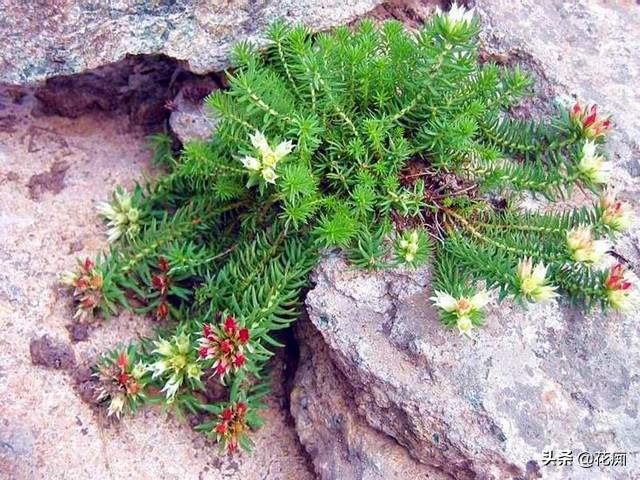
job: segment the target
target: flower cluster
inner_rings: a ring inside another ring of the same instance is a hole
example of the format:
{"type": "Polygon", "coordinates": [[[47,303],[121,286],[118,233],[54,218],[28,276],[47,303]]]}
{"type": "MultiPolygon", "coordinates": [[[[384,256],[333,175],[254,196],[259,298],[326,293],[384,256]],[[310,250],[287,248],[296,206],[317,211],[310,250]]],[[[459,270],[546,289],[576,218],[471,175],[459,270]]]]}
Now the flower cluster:
{"type": "Polygon", "coordinates": [[[232,316],[228,316],[221,325],[205,324],[203,326],[202,336],[199,341],[199,355],[201,359],[205,360],[213,359],[214,361],[212,366],[216,375],[219,375],[222,380],[228,372],[235,372],[244,367],[247,361],[245,354],[245,350],[249,350],[250,331],[247,327],[240,328],[237,323],[236,319],[232,316]]]}
{"type": "Polygon", "coordinates": [[[602,222],[614,231],[620,232],[628,228],[632,222],[632,217],[631,210],[628,204],[622,202],[616,199],[615,192],[611,189],[607,189],[600,198],[599,203],[601,211],[601,216],[602,222]]]}
{"type": "Polygon", "coordinates": [[[584,179],[595,184],[606,184],[609,180],[611,173],[611,163],[602,156],[597,154],[597,145],[592,141],[586,141],[582,149],[582,156],[577,166],[577,170],[584,179]]]}
{"type": "Polygon", "coordinates": [[[165,377],[166,382],[162,390],[165,394],[168,402],[173,401],[180,386],[188,379],[198,383],[203,371],[197,361],[197,349],[192,346],[189,335],[185,333],[181,333],[172,337],[170,340],[164,339],[154,342],[156,349],[152,352],[160,357],[160,358],[149,366],[153,378],[165,377]]]}
{"type": "Polygon", "coordinates": [[[146,368],[144,364],[140,361],[136,363],[130,359],[127,351],[123,350],[110,357],[106,357],[103,362],[98,368],[95,374],[100,380],[102,385],[99,391],[98,400],[109,399],[108,416],[116,415],[119,419],[125,407],[132,410],[135,405],[144,398],[144,393],[146,368]]]}
{"type": "Polygon", "coordinates": [[[572,108],[570,112],[570,117],[573,123],[580,128],[584,137],[589,139],[596,140],[604,138],[608,134],[611,129],[611,124],[610,117],[602,118],[598,118],[597,106],[596,104],[583,106],[579,103],[576,103],[572,108]]]}
{"type": "Polygon", "coordinates": [[[532,258],[525,258],[519,262],[517,270],[517,275],[520,291],[527,300],[538,301],[549,301],[559,296],[556,292],[557,287],[548,285],[546,277],[547,271],[547,267],[542,263],[538,263],[534,268],[532,258]]]}
{"type": "Polygon", "coordinates": [[[265,182],[274,184],[278,176],[276,173],[276,168],[279,161],[291,152],[293,148],[293,144],[288,140],[280,143],[274,148],[271,147],[263,133],[257,131],[252,135],[250,135],[250,139],[253,146],[260,153],[260,158],[256,158],[251,156],[245,156],[242,160],[243,165],[251,172],[259,172],[265,182]]]}
{"type": "Polygon", "coordinates": [[[567,246],[571,256],[575,261],[596,266],[602,265],[606,258],[606,255],[611,246],[607,240],[597,240],[593,238],[592,226],[583,225],[570,230],[566,232],[567,246]]]}
{"type": "Polygon", "coordinates": [[[214,431],[216,436],[217,441],[231,453],[237,451],[241,438],[248,429],[247,420],[247,415],[248,407],[246,403],[242,402],[235,402],[224,408],[218,416],[218,420],[214,427],[214,431]]]}
{"type": "Polygon", "coordinates": [[[123,189],[119,187],[114,193],[114,198],[112,202],[100,202],[97,207],[98,213],[108,220],[108,242],[112,243],[116,241],[124,235],[130,238],[138,234],[140,230],[139,221],[141,217],[141,211],[133,205],[133,196],[123,189]]]}
{"type": "Polygon", "coordinates": [[[429,252],[429,244],[424,231],[416,230],[411,231],[406,231],[402,233],[396,242],[395,248],[397,257],[407,264],[414,266],[425,261],[429,252]]]}
{"type": "Polygon", "coordinates": [[[94,310],[101,305],[103,297],[103,277],[102,273],[89,258],[79,262],[79,272],[66,272],[62,277],[61,282],[66,285],[74,288],[73,294],[74,298],[77,302],[77,309],[74,318],[78,318],[82,320],[93,314],[94,310]]]}
{"type": "Polygon", "coordinates": [[[608,301],[614,309],[627,313],[635,312],[640,308],[640,297],[638,289],[638,278],[621,264],[617,264],[610,269],[605,280],[605,287],[608,301]]]}
{"type": "Polygon", "coordinates": [[[451,316],[460,333],[466,335],[470,335],[472,328],[480,323],[484,314],[483,309],[489,300],[487,292],[483,291],[478,292],[470,297],[463,296],[456,298],[448,293],[440,291],[435,291],[435,296],[431,298],[435,306],[451,316]]]}

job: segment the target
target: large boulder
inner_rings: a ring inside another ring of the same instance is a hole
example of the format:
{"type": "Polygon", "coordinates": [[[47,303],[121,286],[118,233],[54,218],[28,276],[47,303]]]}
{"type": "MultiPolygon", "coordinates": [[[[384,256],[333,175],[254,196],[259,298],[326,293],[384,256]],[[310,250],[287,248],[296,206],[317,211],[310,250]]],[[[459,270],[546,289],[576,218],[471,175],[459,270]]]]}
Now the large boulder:
{"type": "MultiPolygon", "coordinates": [[[[583,313],[556,305],[536,305],[526,310],[508,303],[490,308],[486,325],[472,341],[442,327],[429,301],[429,269],[413,271],[391,270],[370,274],[349,267],[341,257],[332,256],[325,259],[315,272],[316,287],[309,292],[306,302],[310,321],[301,324],[303,347],[310,349],[311,365],[298,374],[297,387],[306,393],[292,395],[292,410],[301,440],[315,459],[315,467],[323,479],[341,478],[326,472],[324,465],[341,464],[352,448],[350,441],[341,441],[318,449],[318,436],[308,435],[308,431],[324,432],[338,418],[347,417],[347,424],[364,425],[395,439],[416,460],[459,479],[515,479],[552,478],[590,479],[597,472],[613,480],[640,474],[640,463],[632,456],[640,442],[638,411],[640,404],[640,324],[633,318],[583,313]],[[628,452],[627,467],[581,468],[576,460],[580,452],[628,452]],[[544,466],[544,451],[553,451],[557,457],[562,450],[574,450],[573,466],[544,466]],[[324,415],[310,415],[306,412],[326,403],[326,398],[341,398],[346,390],[350,402],[324,409],[324,415]],[[329,448],[334,453],[333,461],[327,458],[329,448]],[[309,382],[314,376],[324,381],[309,382]]],[[[357,461],[366,466],[370,458],[384,454],[373,446],[357,461]]],[[[342,478],[379,478],[354,475],[342,478]]]]}
{"type": "Polygon", "coordinates": [[[205,73],[222,70],[227,67],[230,48],[236,41],[247,39],[259,41],[265,29],[274,19],[281,18],[294,22],[301,21],[318,31],[350,21],[379,4],[382,0],[263,0],[259,1],[247,0],[226,1],[220,0],[150,0],[146,1],[122,0],[115,2],[64,0],[52,2],[26,2],[22,0],[0,0],[0,38],[4,39],[0,56],[0,82],[15,84],[29,83],[56,76],[78,73],[120,60],[130,54],[162,54],[185,62],[188,69],[195,73],[205,73]]]}
{"type": "Polygon", "coordinates": [[[356,388],[334,365],[329,354],[329,347],[310,324],[308,318],[300,320],[295,330],[300,344],[300,364],[295,377],[295,387],[291,390],[290,407],[296,421],[298,437],[312,458],[315,471],[322,480],[403,480],[410,479],[433,480],[444,480],[452,478],[411,457],[405,449],[392,437],[373,427],[359,414],[355,399],[358,395],[356,388]]]}

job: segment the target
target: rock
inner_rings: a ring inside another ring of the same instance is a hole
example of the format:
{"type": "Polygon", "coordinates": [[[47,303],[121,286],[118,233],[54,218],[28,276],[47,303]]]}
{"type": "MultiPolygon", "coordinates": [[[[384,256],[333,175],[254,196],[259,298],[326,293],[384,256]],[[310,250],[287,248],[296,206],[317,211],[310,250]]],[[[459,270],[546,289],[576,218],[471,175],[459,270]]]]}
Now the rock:
{"type": "MultiPolygon", "coordinates": [[[[590,479],[597,471],[614,480],[640,474],[640,465],[630,452],[626,469],[569,467],[542,466],[544,450],[588,451],[633,452],[640,443],[638,412],[640,405],[640,325],[635,318],[583,314],[556,306],[534,306],[527,311],[506,302],[489,310],[486,326],[470,341],[442,327],[429,301],[429,271],[425,268],[415,271],[392,270],[369,274],[350,268],[341,257],[326,257],[315,272],[316,286],[309,292],[306,302],[310,322],[302,326],[312,361],[311,372],[302,372],[296,379],[304,394],[291,396],[299,435],[313,458],[317,472],[324,473],[325,465],[341,465],[351,452],[349,440],[318,448],[319,440],[308,442],[309,431],[325,432],[334,418],[344,418],[347,423],[372,428],[398,441],[416,461],[459,479],[515,479],[554,478],[590,479]],[[342,405],[337,400],[326,408],[327,397],[344,388],[353,401],[342,405]],[[320,379],[311,384],[308,377],[320,379]]],[[[353,457],[353,472],[366,467],[370,462],[366,455],[353,457]]],[[[375,449],[367,448],[367,456],[376,456],[375,449]]],[[[325,474],[324,478],[340,478],[325,474]]]]}
{"type": "Polygon", "coordinates": [[[118,61],[131,54],[162,54],[184,62],[188,69],[195,73],[219,72],[228,66],[228,54],[233,44],[244,39],[260,42],[262,34],[272,21],[279,18],[292,22],[302,21],[315,30],[321,30],[352,20],[376,6],[382,0],[351,0],[347,2],[336,0],[280,0],[262,1],[242,0],[233,2],[204,0],[153,1],[87,2],[65,1],[42,4],[17,0],[0,0],[0,11],[11,12],[0,24],[0,38],[5,39],[0,60],[0,82],[15,84],[31,83],[56,76],[74,74],[118,61]]]}
{"type": "Polygon", "coordinates": [[[328,349],[306,317],[297,322],[296,333],[302,347],[300,362],[290,400],[292,413],[295,419],[298,436],[313,460],[315,470],[321,480],[395,480],[418,479],[446,480],[450,477],[416,461],[392,438],[370,426],[358,413],[354,398],[354,388],[333,364],[328,354],[328,349]]]}
{"type": "Polygon", "coordinates": [[[175,135],[183,144],[190,140],[205,140],[209,138],[215,129],[217,122],[212,112],[207,111],[206,107],[203,103],[205,97],[218,87],[217,83],[208,78],[201,78],[187,81],[183,84],[178,94],[173,100],[170,105],[172,111],[169,121],[171,129],[175,135]]]}
{"type": "Polygon", "coordinates": [[[76,362],[74,353],[70,345],[53,340],[46,334],[41,337],[32,339],[29,346],[32,364],[37,365],[44,366],[49,368],[67,370],[75,366],[76,362]]]}
{"type": "Polygon", "coordinates": [[[40,102],[36,113],[74,118],[96,111],[126,113],[132,125],[152,126],[162,124],[169,116],[170,112],[166,107],[166,103],[173,95],[173,89],[182,71],[176,62],[163,58],[154,58],[143,56],[136,56],[80,74],[65,75],[49,79],[35,89],[35,96],[40,102]]]}

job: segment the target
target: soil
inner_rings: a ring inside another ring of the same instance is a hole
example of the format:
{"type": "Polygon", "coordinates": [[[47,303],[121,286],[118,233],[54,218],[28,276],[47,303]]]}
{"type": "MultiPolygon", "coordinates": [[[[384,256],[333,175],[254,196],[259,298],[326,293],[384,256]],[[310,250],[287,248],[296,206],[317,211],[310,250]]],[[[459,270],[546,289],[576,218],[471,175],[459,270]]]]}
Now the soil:
{"type": "Polygon", "coordinates": [[[64,187],[64,181],[67,171],[70,166],[65,160],[58,160],[53,163],[48,171],[31,176],[27,185],[30,197],[35,200],[40,200],[41,196],[46,192],[50,192],[54,194],[60,193],[64,187]]]}
{"type": "Polygon", "coordinates": [[[32,339],[30,343],[30,350],[31,360],[33,364],[55,369],[68,370],[72,368],[76,365],[75,356],[73,351],[69,345],[61,342],[55,341],[46,334],[41,337],[32,339]]]}

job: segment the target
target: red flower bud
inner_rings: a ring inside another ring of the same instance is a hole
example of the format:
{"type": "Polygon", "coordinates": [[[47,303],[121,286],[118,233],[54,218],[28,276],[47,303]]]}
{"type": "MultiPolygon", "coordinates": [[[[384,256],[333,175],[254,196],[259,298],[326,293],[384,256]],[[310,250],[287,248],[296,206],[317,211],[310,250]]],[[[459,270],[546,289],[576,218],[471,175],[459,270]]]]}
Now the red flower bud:
{"type": "Polygon", "coordinates": [[[154,287],[158,290],[159,290],[162,295],[166,294],[167,291],[168,281],[165,275],[161,275],[154,275],[152,278],[152,283],[154,287]]]}
{"type": "Polygon", "coordinates": [[[86,258],[83,266],[85,270],[85,271],[90,272],[94,267],[94,263],[88,258],[86,258]]]}
{"type": "Polygon", "coordinates": [[[86,310],[93,309],[95,306],[95,302],[93,298],[89,297],[84,297],[81,301],[81,307],[84,309],[88,309],[86,310]]]}
{"type": "Polygon", "coordinates": [[[199,354],[200,358],[204,359],[207,358],[209,353],[209,349],[206,347],[201,347],[199,350],[199,354]]]}
{"type": "Polygon", "coordinates": [[[239,341],[243,344],[247,343],[249,339],[249,330],[246,328],[241,328],[238,333],[238,337],[239,341]]]}
{"type": "Polygon", "coordinates": [[[232,335],[235,331],[237,327],[236,319],[232,316],[228,316],[225,321],[224,326],[224,330],[228,335],[232,335]]]}
{"type": "Polygon", "coordinates": [[[215,370],[216,374],[223,376],[226,372],[226,367],[224,364],[220,363],[216,366],[215,370]]]}
{"type": "Polygon", "coordinates": [[[160,270],[164,272],[168,272],[170,268],[168,261],[163,257],[159,257],[158,262],[158,266],[160,270]]]}
{"type": "Polygon", "coordinates": [[[582,113],[582,109],[581,105],[577,102],[572,108],[571,112],[572,116],[576,117],[581,115],[582,113]]]}
{"type": "Polygon", "coordinates": [[[220,423],[215,427],[215,431],[220,434],[225,434],[227,430],[227,427],[225,423],[220,423]]]}
{"type": "Polygon", "coordinates": [[[236,450],[237,452],[238,447],[237,443],[233,440],[228,443],[227,448],[229,453],[234,453],[236,450]]]}
{"type": "Polygon", "coordinates": [[[117,380],[119,384],[124,386],[129,381],[130,377],[130,375],[126,373],[122,373],[118,375],[117,380]]]}
{"type": "Polygon", "coordinates": [[[127,355],[125,351],[122,351],[119,355],[117,359],[117,365],[120,367],[121,371],[125,369],[128,363],[128,360],[127,355]]]}
{"type": "Polygon", "coordinates": [[[160,303],[156,310],[157,318],[162,319],[166,318],[169,313],[169,309],[167,303],[163,302],[161,303],[160,303]]]}
{"type": "Polygon", "coordinates": [[[224,353],[230,353],[233,349],[233,345],[229,339],[222,341],[219,346],[220,350],[224,353]]]}
{"type": "Polygon", "coordinates": [[[232,409],[227,407],[221,412],[220,416],[223,420],[228,421],[232,420],[234,414],[232,409]]]}
{"type": "Polygon", "coordinates": [[[212,329],[210,325],[206,324],[204,324],[203,327],[203,336],[205,337],[209,337],[212,333],[212,329]]]}
{"type": "Polygon", "coordinates": [[[244,365],[246,361],[246,359],[243,354],[239,353],[234,357],[233,362],[235,366],[240,367],[244,365]]]}
{"type": "Polygon", "coordinates": [[[235,409],[237,414],[239,415],[243,415],[247,410],[247,406],[246,404],[242,402],[238,402],[235,409]]]}

